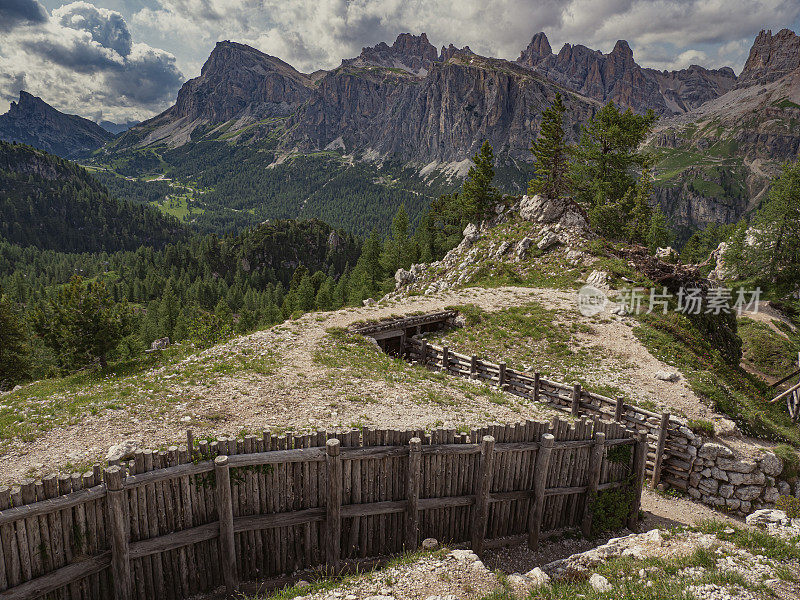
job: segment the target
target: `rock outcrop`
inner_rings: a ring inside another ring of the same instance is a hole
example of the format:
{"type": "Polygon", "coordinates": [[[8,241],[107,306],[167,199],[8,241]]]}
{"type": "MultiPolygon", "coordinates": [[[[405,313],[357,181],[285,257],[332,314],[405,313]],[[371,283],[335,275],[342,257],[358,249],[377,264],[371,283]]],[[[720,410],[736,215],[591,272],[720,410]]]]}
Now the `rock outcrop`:
{"type": "Polygon", "coordinates": [[[86,156],[113,138],[113,135],[95,123],[85,118],[60,112],[39,98],[21,90],[18,103],[12,102],[8,112],[0,116],[0,140],[27,144],[44,151],[66,158],[74,158],[86,156]]]}
{"type": "Polygon", "coordinates": [[[788,29],[783,29],[773,36],[772,31],[761,31],[755,40],[736,87],[749,87],[755,85],[763,85],[780,79],[800,68],[800,37],[788,29]]]}
{"type": "Polygon", "coordinates": [[[623,40],[618,41],[611,53],[607,54],[579,45],[565,44],[557,55],[553,53],[546,35],[541,32],[536,34],[517,60],[518,63],[536,71],[564,86],[601,102],[611,101],[639,112],[651,109],[660,114],[670,115],[683,113],[725,93],[735,85],[737,79],[731,68],[711,70],[695,65],[681,71],[661,71],[643,68],[634,61],[633,53],[628,43],[623,40]]]}
{"type": "Polygon", "coordinates": [[[403,70],[418,76],[426,75],[433,63],[439,59],[436,49],[429,41],[425,33],[417,36],[408,33],[404,33],[399,35],[393,45],[389,47],[384,41],[373,47],[364,47],[358,58],[342,60],[342,66],[363,67],[375,66],[403,70]]]}

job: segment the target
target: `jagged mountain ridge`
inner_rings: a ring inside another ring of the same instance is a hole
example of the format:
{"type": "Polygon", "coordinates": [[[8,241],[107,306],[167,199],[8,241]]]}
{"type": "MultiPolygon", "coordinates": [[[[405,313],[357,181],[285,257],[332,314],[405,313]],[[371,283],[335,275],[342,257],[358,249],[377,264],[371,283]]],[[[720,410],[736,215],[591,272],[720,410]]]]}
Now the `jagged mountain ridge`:
{"type": "Polygon", "coordinates": [[[21,90],[18,102],[12,102],[8,112],[0,116],[0,140],[27,144],[56,155],[67,158],[73,158],[85,156],[102,146],[115,136],[87,118],[60,112],[39,98],[21,90]]]}
{"type": "Polygon", "coordinates": [[[661,180],[656,194],[677,224],[695,228],[710,223],[732,222],[758,206],[768,188],[769,178],[777,174],[780,163],[797,158],[800,149],[800,37],[785,28],[776,35],[764,30],[757,37],[735,88],[686,113],[658,122],[649,143],[663,159],[657,166],[657,175],[661,180]]]}
{"type": "Polygon", "coordinates": [[[565,44],[558,54],[554,54],[545,33],[541,32],[536,34],[516,62],[540,73],[557,83],[601,102],[611,101],[639,112],[652,109],[658,114],[667,115],[684,113],[726,92],[736,84],[736,76],[730,67],[713,70],[695,65],[679,71],[661,71],[642,67],[635,62],[631,48],[625,40],[619,40],[610,54],[605,54],[582,45],[565,44]]]}

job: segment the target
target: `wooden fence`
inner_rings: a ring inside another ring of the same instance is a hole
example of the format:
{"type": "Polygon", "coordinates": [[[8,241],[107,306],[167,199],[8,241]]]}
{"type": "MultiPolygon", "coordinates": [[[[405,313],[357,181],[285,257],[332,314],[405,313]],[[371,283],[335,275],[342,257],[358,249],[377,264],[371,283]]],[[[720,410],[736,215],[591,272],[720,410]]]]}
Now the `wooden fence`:
{"type": "Polygon", "coordinates": [[[273,435],[195,442],[189,433],[187,445],[156,452],[140,450],[130,462],[83,474],[55,477],[0,491],[0,600],[20,600],[44,596],[66,600],[183,598],[225,586],[230,593],[243,581],[260,581],[320,565],[335,571],[356,561],[416,548],[420,540],[430,536],[448,543],[470,543],[474,550],[525,540],[535,548],[542,533],[567,528],[592,529],[592,497],[608,489],[629,489],[628,525],[636,527],[646,452],[645,438],[615,422],[584,419],[571,423],[555,419],[550,423],[531,422],[493,426],[462,434],[452,430],[418,431],[355,430],[342,434],[273,435]],[[608,451],[617,446],[632,446],[633,452],[608,451]]]}
{"type": "Polygon", "coordinates": [[[682,423],[668,413],[657,413],[625,403],[624,398],[613,399],[584,389],[579,385],[570,386],[544,379],[539,373],[524,373],[508,368],[505,363],[494,364],[480,359],[476,355],[466,356],[429,343],[424,339],[408,337],[404,340],[404,354],[412,360],[454,375],[479,380],[496,385],[509,393],[535,401],[543,401],[569,412],[574,416],[594,416],[613,420],[647,435],[649,450],[647,460],[647,469],[653,488],[661,481],[686,491],[692,466],[692,458],[687,449],[688,441],[682,423]]]}

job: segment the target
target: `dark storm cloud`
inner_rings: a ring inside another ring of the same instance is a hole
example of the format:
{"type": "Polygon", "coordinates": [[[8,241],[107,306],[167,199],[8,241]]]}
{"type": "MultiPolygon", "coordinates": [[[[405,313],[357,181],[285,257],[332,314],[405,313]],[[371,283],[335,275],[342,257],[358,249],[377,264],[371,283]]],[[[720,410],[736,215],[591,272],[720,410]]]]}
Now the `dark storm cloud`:
{"type": "Polygon", "coordinates": [[[0,3],[0,31],[7,32],[19,25],[44,23],[49,19],[46,11],[42,5],[36,0],[2,0],[0,3]]]}

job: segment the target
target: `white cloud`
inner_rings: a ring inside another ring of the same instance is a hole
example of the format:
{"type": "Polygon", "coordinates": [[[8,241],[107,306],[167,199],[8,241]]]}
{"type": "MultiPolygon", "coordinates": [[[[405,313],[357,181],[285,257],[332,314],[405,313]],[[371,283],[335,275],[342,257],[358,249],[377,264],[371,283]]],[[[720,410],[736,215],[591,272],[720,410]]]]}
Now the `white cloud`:
{"type": "Polygon", "coordinates": [[[110,119],[146,118],[170,105],[183,79],[172,53],[134,41],[125,20],[120,13],[79,1],[56,8],[44,21],[18,24],[0,41],[0,96],[11,101],[23,88],[63,111],[87,116],[94,114],[110,119]]]}

